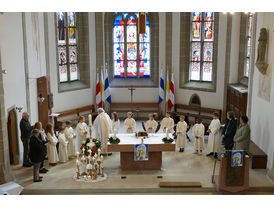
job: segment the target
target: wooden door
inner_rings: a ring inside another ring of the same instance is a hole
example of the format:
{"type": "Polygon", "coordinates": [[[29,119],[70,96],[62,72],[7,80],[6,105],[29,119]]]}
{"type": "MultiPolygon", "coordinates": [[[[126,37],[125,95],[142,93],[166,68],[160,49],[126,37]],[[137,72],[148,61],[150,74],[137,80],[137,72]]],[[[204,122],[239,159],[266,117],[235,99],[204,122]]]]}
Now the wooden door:
{"type": "Polygon", "coordinates": [[[9,150],[10,160],[10,164],[14,164],[13,165],[19,164],[19,153],[18,136],[17,119],[17,117],[15,109],[14,109],[10,111],[8,117],[8,121],[7,125],[8,129],[9,150]]]}

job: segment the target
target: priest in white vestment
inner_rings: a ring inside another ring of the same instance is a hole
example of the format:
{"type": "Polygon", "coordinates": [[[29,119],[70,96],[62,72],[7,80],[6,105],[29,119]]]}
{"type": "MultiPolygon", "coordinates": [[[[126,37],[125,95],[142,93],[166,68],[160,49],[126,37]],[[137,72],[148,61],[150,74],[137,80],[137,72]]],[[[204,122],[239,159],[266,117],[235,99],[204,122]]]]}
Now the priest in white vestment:
{"type": "Polygon", "coordinates": [[[162,128],[164,132],[173,133],[174,131],[174,120],[170,117],[171,115],[169,111],[168,113],[167,111],[166,116],[162,121],[161,124],[161,128],[162,128]]]}
{"type": "Polygon", "coordinates": [[[154,119],[153,113],[152,115],[151,113],[149,116],[149,120],[145,123],[145,128],[148,133],[155,133],[157,128],[158,124],[154,119]]]}
{"type": "Polygon", "coordinates": [[[207,149],[208,153],[207,156],[215,155],[213,156],[216,157],[217,157],[218,150],[220,145],[219,146],[220,140],[220,128],[221,126],[219,118],[219,114],[216,112],[214,112],[213,115],[213,119],[210,124],[209,127],[208,133],[209,133],[208,141],[208,145],[207,149]]]}
{"type": "Polygon", "coordinates": [[[109,136],[109,134],[111,131],[111,120],[108,114],[101,108],[99,108],[98,111],[98,115],[95,120],[94,122],[94,126],[96,134],[96,138],[101,141],[102,147],[101,149],[102,153],[103,154],[107,154],[107,144],[109,136]]]}
{"type": "Polygon", "coordinates": [[[205,129],[203,124],[202,123],[201,119],[198,119],[196,124],[193,126],[192,131],[192,135],[193,135],[195,139],[194,143],[194,147],[196,152],[194,153],[198,153],[199,151],[201,154],[204,149],[204,135],[205,129]]]}
{"type": "Polygon", "coordinates": [[[184,150],[186,146],[186,138],[187,124],[184,120],[185,118],[184,116],[180,116],[180,120],[177,124],[176,129],[177,138],[176,145],[179,149],[179,152],[184,152],[184,150]]]}
{"type": "Polygon", "coordinates": [[[132,115],[133,116],[132,112],[128,112],[127,114],[128,118],[125,120],[124,125],[126,129],[126,133],[134,133],[136,129],[136,122],[133,117],[132,119],[132,115]]]}

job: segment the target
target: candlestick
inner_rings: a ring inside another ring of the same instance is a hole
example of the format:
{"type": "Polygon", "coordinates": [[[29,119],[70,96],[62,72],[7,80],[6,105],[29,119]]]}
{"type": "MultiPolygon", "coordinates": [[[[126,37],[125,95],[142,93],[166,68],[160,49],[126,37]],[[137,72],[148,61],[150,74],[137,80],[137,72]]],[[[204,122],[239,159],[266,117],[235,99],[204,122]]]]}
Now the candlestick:
{"type": "Polygon", "coordinates": [[[77,152],[77,160],[79,160],[79,154],[81,153],[77,152]]]}
{"type": "Polygon", "coordinates": [[[92,139],[92,118],[91,114],[88,115],[89,121],[89,131],[90,129],[89,133],[90,131],[90,139],[92,139]]]}

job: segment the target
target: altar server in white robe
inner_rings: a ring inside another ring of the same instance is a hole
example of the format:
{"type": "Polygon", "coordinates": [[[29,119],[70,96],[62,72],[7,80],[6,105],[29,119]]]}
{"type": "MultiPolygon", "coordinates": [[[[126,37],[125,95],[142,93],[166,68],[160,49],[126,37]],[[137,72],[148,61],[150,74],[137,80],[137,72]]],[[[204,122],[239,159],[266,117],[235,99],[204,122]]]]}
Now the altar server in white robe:
{"type": "Polygon", "coordinates": [[[120,125],[120,121],[116,112],[114,112],[112,113],[111,126],[111,132],[116,134],[119,133],[120,125]]]}
{"type": "Polygon", "coordinates": [[[219,148],[220,136],[220,128],[221,126],[219,118],[219,114],[216,112],[214,112],[213,115],[213,119],[210,124],[209,126],[208,133],[209,133],[208,142],[207,150],[208,152],[207,156],[209,156],[214,155],[215,159],[217,157],[217,153],[219,148]]]}
{"type": "Polygon", "coordinates": [[[67,140],[64,132],[64,128],[62,126],[59,131],[58,139],[59,141],[59,161],[63,163],[67,162],[68,160],[68,149],[67,151],[68,144],[69,142],[67,140]]]}
{"type": "Polygon", "coordinates": [[[192,130],[192,134],[195,138],[194,144],[194,148],[196,152],[195,152],[196,154],[200,152],[201,154],[204,149],[204,136],[205,128],[203,124],[202,123],[201,119],[197,119],[197,123],[193,126],[192,130]]]}
{"type": "Polygon", "coordinates": [[[88,132],[88,127],[86,123],[85,122],[85,118],[86,117],[82,116],[79,118],[79,122],[76,127],[76,128],[78,135],[78,148],[80,148],[80,147],[84,141],[86,141],[87,136],[88,132]]]}
{"type": "Polygon", "coordinates": [[[172,113],[168,112],[167,111],[166,116],[163,120],[162,119],[161,126],[164,132],[173,133],[174,131],[174,121],[171,117],[170,118],[171,114],[172,113]]]}
{"type": "Polygon", "coordinates": [[[149,119],[145,124],[145,128],[148,133],[155,133],[157,128],[158,124],[154,119],[154,115],[153,114],[149,114],[149,119]]]}
{"type": "Polygon", "coordinates": [[[94,122],[94,126],[96,133],[96,138],[101,141],[102,149],[101,147],[102,154],[107,154],[107,144],[109,136],[109,134],[111,131],[111,120],[108,114],[106,113],[105,113],[104,109],[100,108],[98,110],[98,115],[95,120],[94,122]]]}
{"type": "Polygon", "coordinates": [[[186,146],[186,139],[187,123],[183,120],[185,120],[185,117],[184,116],[180,116],[180,121],[177,123],[176,130],[177,137],[176,146],[181,149],[179,149],[179,152],[184,152],[184,150],[186,146]]]}
{"type": "Polygon", "coordinates": [[[68,142],[68,155],[71,159],[71,157],[75,157],[76,154],[75,149],[75,145],[74,141],[76,137],[76,133],[75,135],[73,128],[70,126],[72,125],[71,121],[66,121],[65,136],[68,142]]]}
{"type": "Polygon", "coordinates": [[[129,117],[125,120],[124,125],[126,129],[126,133],[134,133],[136,129],[136,122],[132,116],[133,116],[132,112],[128,112],[127,115],[129,117]]]}
{"type": "Polygon", "coordinates": [[[48,154],[48,161],[51,166],[55,166],[59,160],[59,159],[56,146],[58,142],[58,140],[54,133],[53,128],[54,127],[50,124],[49,123],[46,127],[46,131],[48,142],[48,148],[47,146],[48,154]]]}

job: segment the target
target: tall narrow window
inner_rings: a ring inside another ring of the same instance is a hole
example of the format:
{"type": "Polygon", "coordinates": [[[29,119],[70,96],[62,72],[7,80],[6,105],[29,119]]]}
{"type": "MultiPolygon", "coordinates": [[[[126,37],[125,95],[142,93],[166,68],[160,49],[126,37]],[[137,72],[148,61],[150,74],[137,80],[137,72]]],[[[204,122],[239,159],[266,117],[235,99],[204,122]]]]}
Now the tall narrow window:
{"type": "Polygon", "coordinates": [[[118,77],[122,78],[129,77],[150,77],[150,40],[150,24],[148,20],[146,20],[146,33],[138,35],[138,26],[137,28],[138,20],[138,13],[115,13],[114,19],[113,30],[113,53],[114,77],[118,77]]]}
{"type": "Polygon", "coordinates": [[[191,44],[190,52],[191,50],[190,61],[190,68],[189,77],[190,81],[197,81],[212,82],[213,78],[213,69],[214,33],[214,12],[193,12],[191,18],[191,36],[190,38],[191,44]]]}
{"type": "Polygon", "coordinates": [[[56,16],[57,16],[57,20],[58,40],[57,45],[58,49],[59,81],[62,82],[69,82],[79,80],[78,56],[77,33],[76,17],[76,13],[74,12],[58,12],[56,16]]]}
{"type": "Polygon", "coordinates": [[[249,77],[250,66],[251,60],[250,60],[252,48],[252,40],[253,20],[253,15],[252,13],[248,13],[247,23],[246,36],[246,51],[245,60],[244,73],[244,77],[249,77]]]}

